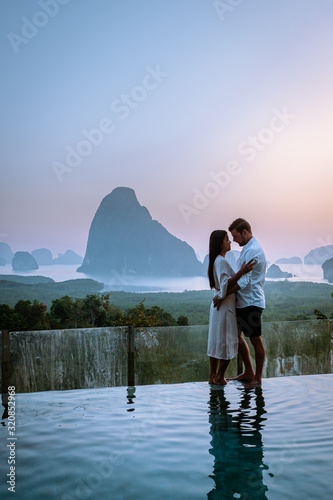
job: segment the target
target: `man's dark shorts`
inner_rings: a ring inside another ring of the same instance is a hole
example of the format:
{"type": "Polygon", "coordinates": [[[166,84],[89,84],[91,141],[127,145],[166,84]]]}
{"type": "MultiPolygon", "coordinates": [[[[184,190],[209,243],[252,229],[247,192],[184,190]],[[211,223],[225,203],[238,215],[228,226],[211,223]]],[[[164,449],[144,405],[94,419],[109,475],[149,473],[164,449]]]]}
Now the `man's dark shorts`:
{"type": "Polygon", "coordinates": [[[261,336],[261,316],[263,309],[259,307],[255,306],[251,306],[243,308],[237,308],[236,310],[238,329],[241,330],[246,337],[257,337],[261,336]]]}

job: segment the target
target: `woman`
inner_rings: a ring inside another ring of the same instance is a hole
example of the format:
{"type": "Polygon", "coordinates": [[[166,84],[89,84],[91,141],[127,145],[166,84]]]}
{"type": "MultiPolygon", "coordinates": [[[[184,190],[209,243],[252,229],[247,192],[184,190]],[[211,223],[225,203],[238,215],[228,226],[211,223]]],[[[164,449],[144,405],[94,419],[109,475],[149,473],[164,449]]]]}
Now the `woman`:
{"type": "Polygon", "coordinates": [[[218,297],[223,299],[221,305],[218,310],[212,302],[210,308],[208,343],[208,347],[207,354],[210,358],[210,372],[209,383],[225,385],[226,381],[224,377],[225,371],[230,361],[238,353],[238,331],[236,317],[236,293],[230,293],[230,290],[240,277],[253,269],[254,264],[253,260],[243,264],[240,270],[235,274],[232,268],[225,258],[226,253],[231,249],[231,244],[227,232],[223,230],[216,230],[211,233],[209,244],[209,257],[208,276],[211,289],[216,289],[218,297]]]}

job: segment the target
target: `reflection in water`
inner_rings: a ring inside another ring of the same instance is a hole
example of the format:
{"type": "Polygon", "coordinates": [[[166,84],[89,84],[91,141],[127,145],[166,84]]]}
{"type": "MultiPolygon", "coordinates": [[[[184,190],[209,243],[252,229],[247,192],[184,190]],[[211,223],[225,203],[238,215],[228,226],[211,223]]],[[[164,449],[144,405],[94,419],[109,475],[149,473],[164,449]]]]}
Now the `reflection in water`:
{"type": "Polygon", "coordinates": [[[214,464],[213,473],[210,477],[214,479],[215,487],[207,495],[208,499],[215,500],[219,499],[223,500],[236,498],[262,500],[267,499],[266,492],[268,488],[263,481],[263,470],[269,467],[263,463],[263,444],[260,430],[264,427],[263,422],[267,419],[262,416],[267,412],[264,408],[264,400],[261,387],[248,388],[236,385],[240,392],[240,399],[239,408],[230,408],[230,402],[225,398],[225,387],[211,387],[209,406],[209,415],[211,442],[210,454],[214,456],[214,464]]]}
{"type": "MultiPolygon", "coordinates": [[[[127,404],[130,405],[134,405],[134,401],[133,400],[137,397],[135,396],[136,388],[135,386],[128,386],[127,389],[127,404]]],[[[126,410],[129,412],[133,411],[136,409],[133,407],[126,410]]]]}
{"type": "Polygon", "coordinates": [[[6,425],[4,421],[7,417],[8,419],[8,393],[4,394],[2,394],[2,405],[4,408],[4,410],[2,416],[2,420],[1,424],[4,426],[6,425]]]}

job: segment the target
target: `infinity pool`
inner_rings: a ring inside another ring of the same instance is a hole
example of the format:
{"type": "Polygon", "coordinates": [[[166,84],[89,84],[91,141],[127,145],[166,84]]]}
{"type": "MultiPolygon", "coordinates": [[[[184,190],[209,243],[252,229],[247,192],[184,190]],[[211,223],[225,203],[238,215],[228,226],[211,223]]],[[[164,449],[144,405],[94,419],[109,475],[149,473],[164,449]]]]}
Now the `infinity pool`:
{"type": "Polygon", "coordinates": [[[306,376],[264,379],[262,388],[249,388],[238,382],[229,382],[226,387],[210,386],[203,382],[179,384],[30,393],[16,395],[16,493],[7,492],[8,456],[8,420],[2,419],[0,460],[1,468],[0,497],[21,500],[51,499],[58,500],[91,499],[112,500],[137,499],[141,500],[202,499],[256,499],[289,500],[310,499],[331,500],[333,493],[331,476],[333,453],[332,402],[333,375],[313,375],[306,376]]]}

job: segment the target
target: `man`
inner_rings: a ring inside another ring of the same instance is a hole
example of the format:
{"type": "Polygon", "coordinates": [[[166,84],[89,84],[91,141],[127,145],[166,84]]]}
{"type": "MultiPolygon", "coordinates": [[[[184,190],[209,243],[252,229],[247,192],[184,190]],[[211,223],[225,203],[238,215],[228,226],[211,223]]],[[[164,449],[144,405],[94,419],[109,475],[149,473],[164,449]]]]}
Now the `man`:
{"type": "MultiPolygon", "coordinates": [[[[233,237],[233,241],[237,242],[242,249],[238,262],[239,269],[243,263],[254,259],[255,264],[251,272],[245,274],[238,280],[236,284],[229,289],[227,294],[237,292],[237,298],[236,311],[239,334],[239,346],[238,351],[243,361],[245,368],[244,372],[233,380],[250,380],[251,385],[257,385],[261,383],[263,369],[265,358],[265,349],[262,341],[261,332],[261,316],[262,312],[265,307],[265,298],[263,289],[266,272],[266,259],[262,247],[252,234],[251,226],[245,219],[237,218],[228,228],[233,237]],[[254,348],[255,353],[256,371],[253,371],[248,344],[242,335],[242,333],[249,338],[254,348]]],[[[214,305],[219,308],[220,300],[214,297],[214,305]]]]}

